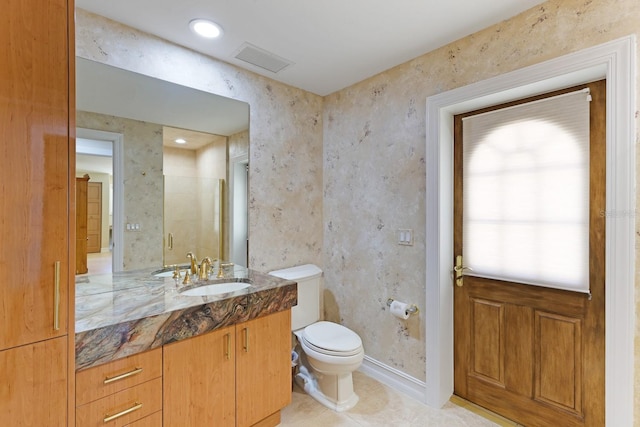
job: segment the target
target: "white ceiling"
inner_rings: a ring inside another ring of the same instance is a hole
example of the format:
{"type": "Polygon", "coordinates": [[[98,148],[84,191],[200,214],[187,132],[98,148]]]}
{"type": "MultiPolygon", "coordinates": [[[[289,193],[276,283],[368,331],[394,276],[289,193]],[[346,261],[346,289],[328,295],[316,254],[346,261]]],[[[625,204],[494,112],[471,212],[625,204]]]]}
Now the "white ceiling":
{"type": "Polygon", "coordinates": [[[323,1],[283,0],[76,0],[76,6],[104,16],[211,56],[293,86],[321,95],[329,94],[503,20],[543,2],[539,0],[328,0],[323,1]],[[273,73],[234,58],[244,43],[249,43],[294,63],[278,73],[273,73]],[[197,38],[189,29],[189,21],[196,18],[212,19],[224,28],[224,37],[212,41],[197,38]]]}

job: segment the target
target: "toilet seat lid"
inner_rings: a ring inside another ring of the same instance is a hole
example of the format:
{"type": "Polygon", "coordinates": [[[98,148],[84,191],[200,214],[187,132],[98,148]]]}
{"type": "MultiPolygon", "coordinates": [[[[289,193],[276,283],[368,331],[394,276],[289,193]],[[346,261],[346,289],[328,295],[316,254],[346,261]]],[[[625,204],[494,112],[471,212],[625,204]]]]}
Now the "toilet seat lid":
{"type": "Polygon", "coordinates": [[[320,321],[306,327],[303,332],[303,336],[306,341],[313,346],[330,352],[349,353],[357,351],[361,348],[362,344],[361,338],[354,332],[343,326],[332,322],[320,321]]]}

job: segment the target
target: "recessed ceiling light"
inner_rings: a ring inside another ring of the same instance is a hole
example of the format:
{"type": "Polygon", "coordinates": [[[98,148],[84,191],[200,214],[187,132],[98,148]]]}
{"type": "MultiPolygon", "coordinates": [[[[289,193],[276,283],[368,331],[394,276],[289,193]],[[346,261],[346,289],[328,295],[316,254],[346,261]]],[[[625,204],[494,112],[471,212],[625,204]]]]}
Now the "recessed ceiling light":
{"type": "Polygon", "coordinates": [[[217,38],[221,36],[223,32],[221,27],[217,24],[209,20],[205,19],[195,19],[189,22],[190,28],[197,34],[203,37],[208,38],[217,38]]]}
{"type": "Polygon", "coordinates": [[[186,140],[182,138],[179,138],[175,140],[175,143],[180,144],[186,144],[187,141],[186,140]]]}

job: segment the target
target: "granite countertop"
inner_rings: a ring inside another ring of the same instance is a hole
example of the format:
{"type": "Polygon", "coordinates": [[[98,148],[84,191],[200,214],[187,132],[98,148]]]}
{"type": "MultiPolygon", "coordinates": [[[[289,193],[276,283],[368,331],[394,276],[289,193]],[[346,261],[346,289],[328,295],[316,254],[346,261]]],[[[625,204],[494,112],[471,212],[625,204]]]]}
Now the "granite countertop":
{"type": "MultiPolygon", "coordinates": [[[[233,272],[228,272],[224,281],[228,282],[249,280],[252,286],[237,291],[211,296],[184,296],[177,290],[183,286],[181,281],[168,277],[156,277],[152,274],[158,269],[148,269],[108,274],[81,276],[76,279],[76,332],[75,336],[76,370],[84,369],[227,326],[291,308],[297,303],[297,282],[285,280],[236,265],[233,272]]],[[[194,285],[214,283],[215,279],[204,282],[194,283],[194,285]]]]}

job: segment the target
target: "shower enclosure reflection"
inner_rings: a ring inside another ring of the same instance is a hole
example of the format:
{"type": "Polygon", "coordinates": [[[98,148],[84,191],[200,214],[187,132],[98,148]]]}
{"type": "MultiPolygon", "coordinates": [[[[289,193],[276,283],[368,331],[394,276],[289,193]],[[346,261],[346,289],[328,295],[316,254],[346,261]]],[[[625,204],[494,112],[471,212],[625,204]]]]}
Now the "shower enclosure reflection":
{"type": "Polygon", "coordinates": [[[225,249],[224,220],[225,212],[224,193],[226,170],[227,137],[167,127],[163,127],[164,212],[164,247],[163,256],[165,265],[183,264],[186,260],[185,256],[186,252],[192,252],[201,257],[207,256],[213,259],[228,259],[229,255],[225,249]]]}

